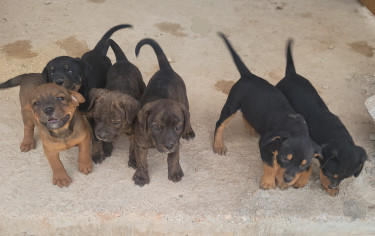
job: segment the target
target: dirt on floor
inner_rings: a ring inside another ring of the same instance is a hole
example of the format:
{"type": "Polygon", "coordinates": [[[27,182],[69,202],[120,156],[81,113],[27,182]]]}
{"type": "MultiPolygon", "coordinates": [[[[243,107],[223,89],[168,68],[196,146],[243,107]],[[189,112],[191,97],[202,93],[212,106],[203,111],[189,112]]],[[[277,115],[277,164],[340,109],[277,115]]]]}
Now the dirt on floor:
{"type": "MultiPolygon", "coordinates": [[[[131,62],[138,66],[146,83],[158,69],[157,59],[151,47],[144,47],[137,59],[134,52],[135,46],[142,38],[154,38],[164,50],[173,68],[185,81],[189,99],[192,125],[197,137],[192,141],[181,141],[181,165],[185,175],[180,183],[168,181],[166,156],[153,149],[148,152],[150,184],[143,187],[135,186],[132,177],[135,171],[127,166],[129,140],[123,135],[115,142],[113,155],[102,163],[94,166],[93,172],[86,177],[77,170],[77,148],[62,152],[61,159],[73,182],[69,187],[61,189],[51,184],[52,171],[44,155],[40,139],[36,132],[37,148],[27,153],[20,153],[19,148],[23,130],[17,87],[0,91],[0,235],[7,235],[199,235],[303,235],[375,235],[375,144],[369,137],[375,130],[374,121],[367,112],[363,102],[375,93],[375,20],[373,15],[355,0],[250,0],[137,1],[103,0],[73,1],[41,0],[27,1],[17,0],[2,0],[0,6],[0,83],[22,73],[41,72],[50,59],[63,55],[78,57],[93,47],[108,29],[118,24],[129,23],[134,28],[117,31],[112,37],[122,48],[131,62]],[[285,74],[285,48],[288,37],[294,39],[293,54],[297,72],[310,80],[333,113],[338,115],[352,135],[355,142],[367,151],[368,159],[359,177],[343,180],[338,197],[330,197],[321,188],[317,160],[313,164],[313,173],[307,186],[301,189],[276,190],[260,190],[259,184],[263,169],[258,147],[259,136],[244,129],[241,115],[237,115],[227,126],[224,136],[229,153],[225,156],[214,155],[212,148],[214,127],[231,86],[240,76],[225,45],[217,35],[218,31],[225,33],[244,62],[253,73],[275,85],[285,74]]],[[[114,60],[111,50],[108,55],[114,60]]]]}

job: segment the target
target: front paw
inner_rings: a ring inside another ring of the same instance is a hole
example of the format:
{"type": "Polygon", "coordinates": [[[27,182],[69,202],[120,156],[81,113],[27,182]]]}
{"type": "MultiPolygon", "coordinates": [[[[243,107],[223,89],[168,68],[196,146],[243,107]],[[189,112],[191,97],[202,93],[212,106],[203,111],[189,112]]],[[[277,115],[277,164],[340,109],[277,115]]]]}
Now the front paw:
{"type": "Polygon", "coordinates": [[[96,164],[99,164],[103,162],[106,158],[104,155],[105,154],[100,152],[98,153],[93,153],[91,156],[92,161],[96,164]]]}
{"type": "Polygon", "coordinates": [[[80,172],[84,173],[86,175],[92,172],[92,170],[93,166],[92,161],[88,161],[86,162],[79,162],[79,163],[78,167],[80,172]]]}
{"type": "Polygon", "coordinates": [[[188,132],[183,133],[182,138],[189,141],[194,139],[195,137],[195,132],[192,130],[191,130],[188,132]]]}
{"type": "Polygon", "coordinates": [[[267,190],[268,189],[275,189],[276,187],[275,181],[266,181],[262,179],[260,183],[260,188],[263,189],[267,190]]]}
{"type": "Polygon", "coordinates": [[[111,156],[111,154],[113,150],[113,146],[112,142],[103,142],[103,152],[104,158],[111,156]]]}
{"type": "Polygon", "coordinates": [[[330,196],[334,197],[338,195],[339,193],[339,187],[338,187],[334,189],[327,188],[323,186],[324,189],[330,196]]]}
{"type": "Polygon", "coordinates": [[[181,181],[181,180],[184,175],[183,171],[182,171],[181,167],[177,167],[177,169],[175,170],[170,171],[170,173],[168,173],[168,179],[174,182],[178,182],[181,181]]]}
{"type": "Polygon", "coordinates": [[[133,178],[134,181],[136,185],[138,185],[142,187],[143,186],[146,184],[149,184],[150,180],[147,172],[141,171],[139,171],[137,170],[134,175],[133,178]]]}
{"type": "Polygon", "coordinates": [[[227,149],[225,145],[223,144],[217,144],[215,142],[213,147],[214,153],[215,153],[219,155],[226,155],[227,151],[227,149]]]}
{"type": "Polygon", "coordinates": [[[35,149],[35,140],[33,138],[29,139],[28,138],[24,138],[21,143],[20,146],[21,153],[22,152],[27,152],[31,150],[31,149],[35,149]]]}
{"type": "Polygon", "coordinates": [[[60,188],[65,186],[66,187],[70,186],[69,185],[72,181],[72,179],[70,178],[65,170],[61,170],[53,173],[53,177],[52,182],[54,185],[58,185],[60,188]]]}

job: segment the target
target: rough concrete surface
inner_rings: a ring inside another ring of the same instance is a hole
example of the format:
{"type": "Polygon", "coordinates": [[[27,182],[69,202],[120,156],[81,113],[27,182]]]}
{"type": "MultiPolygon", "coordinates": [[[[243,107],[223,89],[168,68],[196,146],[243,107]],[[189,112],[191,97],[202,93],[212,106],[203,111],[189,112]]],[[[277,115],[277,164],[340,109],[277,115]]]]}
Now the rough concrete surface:
{"type": "Polygon", "coordinates": [[[18,97],[19,87],[0,91],[0,235],[375,235],[375,143],[368,138],[375,130],[375,125],[364,105],[365,99],[375,94],[375,60],[373,54],[375,46],[375,18],[355,0],[247,0],[139,1],[101,0],[79,1],[35,0],[31,1],[13,0],[1,0],[0,5],[0,83],[21,73],[41,72],[48,61],[57,56],[68,55],[77,57],[94,46],[101,36],[112,26],[123,23],[133,24],[134,28],[118,31],[112,37],[124,50],[129,60],[138,66],[146,83],[158,67],[156,57],[150,46],[143,47],[137,59],[133,52],[138,41],[146,37],[154,38],[163,48],[176,72],[185,80],[190,101],[192,124],[197,136],[193,141],[181,141],[181,165],[185,175],[180,183],[168,181],[166,155],[150,149],[148,157],[151,183],[143,187],[135,186],[132,180],[134,170],[127,167],[128,141],[124,135],[114,144],[115,148],[112,156],[99,165],[95,165],[92,173],[86,176],[77,170],[77,148],[62,152],[61,159],[74,182],[67,188],[59,188],[51,184],[52,171],[44,155],[38,133],[36,149],[22,154],[18,147],[24,133],[18,97]],[[214,127],[227,96],[224,92],[240,77],[223,42],[217,35],[217,30],[227,34],[234,47],[252,72],[275,84],[283,77],[285,65],[285,43],[290,36],[295,39],[293,51],[297,72],[309,79],[316,88],[331,110],[341,118],[357,144],[363,146],[369,155],[360,177],[343,180],[338,197],[331,197],[321,189],[317,161],[308,185],[304,189],[272,190],[259,190],[262,167],[258,146],[258,135],[245,131],[240,114],[228,124],[224,137],[229,150],[226,156],[215,155],[212,150],[214,127]]]}

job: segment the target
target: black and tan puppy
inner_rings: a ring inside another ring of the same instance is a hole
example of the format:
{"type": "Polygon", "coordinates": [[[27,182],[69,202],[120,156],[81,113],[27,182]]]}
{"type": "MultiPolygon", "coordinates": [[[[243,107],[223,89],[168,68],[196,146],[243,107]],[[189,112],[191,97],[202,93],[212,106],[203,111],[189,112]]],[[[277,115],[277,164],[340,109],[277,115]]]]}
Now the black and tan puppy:
{"type": "Polygon", "coordinates": [[[20,145],[20,150],[23,152],[27,152],[30,150],[35,148],[35,141],[33,136],[34,134],[35,121],[33,116],[32,109],[31,99],[35,91],[36,87],[46,82],[40,73],[32,73],[30,74],[23,74],[15,77],[1,84],[0,85],[0,89],[7,88],[16,86],[20,86],[19,95],[22,117],[24,125],[24,136],[22,141],[20,145]]]}
{"type": "Polygon", "coordinates": [[[129,151],[129,166],[135,168],[135,161],[133,143],[134,138],[133,121],[140,107],[139,101],[143,92],[146,87],[141,74],[136,66],[129,62],[122,50],[111,38],[108,42],[115,54],[116,58],[116,63],[110,69],[107,75],[106,85],[105,89],[91,89],[90,94],[90,113],[94,121],[94,135],[95,141],[93,148],[92,158],[95,163],[101,163],[106,157],[111,155],[112,149],[112,143],[117,137],[121,133],[125,132],[129,137],[130,142],[129,151]]]}
{"type": "Polygon", "coordinates": [[[77,92],[65,89],[64,87],[49,83],[38,86],[34,91],[31,99],[33,116],[35,121],[35,124],[38,128],[43,145],[44,152],[48,160],[53,172],[53,177],[52,182],[60,187],[67,186],[72,182],[59,158],[59,152],[78,145],[79,150],[78,159],[78,170],[86,175],[92,171],[92,163],[90,155],[90,143],[91,131],[88,121],[79,113],[77,108],[79,104],[84,102],[83,96],[77,92]]]}
{"type": "Polygon", "coordinates": [[[195,134],[191,126],[190,121],[189,105],[184,82],[180,76],[173,71],[164,53],[158,44],[153,39],[143,39],[136,45],[136,55],[138,55],[140,49],[144,44],[148,44],[152,46],[158,59],[160,70],[152,76],[141,99],[141,109],[138,113],[135,126],[135,136],[134,147],[136,163],[136,171],[133,177],[135,184],[142,186],[149,183],[147,156],[148,148],[156,148],[159,152],[168,153],[168,179],[174,182],[180,181],[184,174],[179,163],[179,155],[180,137],[189,140],[194,138],[195,134]]]}
{"type": "Polygon", "coordinates": [[[309,137],[307,125],[303,117],[295,112],[283,94],[276,88],[265,80],[251,73],[231,46],[229,42],[223,34],[218,33],[224,40],[232,55],[234,61],[240,73],[241,77],[234,85],[231,89],[226,102],[223,108],[219,119],[216,124],[213,148],[215,152],[221,155],[226,153],[226,148],[223,142],[223,133],[225,126],[240,108],[243,114],[243,117],[249,125],[253,127],[256,132],[260,134],[259,146],[264,170],[263,176],[260,183],[260,187],[264,189],[276,188],[275,179],[279,188],[284,189],[291,185],[297,188],[305,186],[311,173],[311,168],[310,164],[314,155],[320,154],[319,146],[314,143],[309,137]]]}
{"type": "Polygon", "coordinates": [[[55,83],[71,90],[77,91],[83,95],[86,101],[85,103],[80,105],[79,108],[82,111],[86,111],[89,105],[89,92],[91,88],[104,88],[105,86],[106,76],[112,64],[110,60],[106,55],[109,47],[106,42],[114,32],[120,29],[132,27],[130,24],[122,24],[114,27],[107,31],[99,41],[93,50],[86,52],[80,59],[67,56],[62,56],[55,58],[48,62],[42,73],[44,78],[46,79],[48,83],[55,83]]]}
{"type": "Polygon", "coordinates": [[[317,143],[321,145],[323,157],[319,158],[321,169],[320,179],[322,185],[329,195],[336,196],[339,192],[339,185],[342,180],[353,176],[357,177],[360,173],[367,158],[367,154],[363,148],[355,145],[354,141],[342,122],[337,116],[330,112],[328,108],[316,90],[308,80],[296,73],[291,53],[291,48],[292,40],[289,40],[287,46],[287,64],[285,77],[275,86],[283,92],[295,110],[304,116],[308,125],[311,138],[317,143]]]}

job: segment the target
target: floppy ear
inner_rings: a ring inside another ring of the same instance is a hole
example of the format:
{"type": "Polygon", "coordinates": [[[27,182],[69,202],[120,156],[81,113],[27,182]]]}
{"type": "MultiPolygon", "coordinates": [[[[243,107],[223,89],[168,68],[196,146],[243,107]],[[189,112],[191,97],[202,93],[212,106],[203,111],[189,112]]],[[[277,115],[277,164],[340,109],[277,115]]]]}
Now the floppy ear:
{"type": "Polygon", "coordinates": [[[76,107],[78,107],[80,103],[84,103],[85,101],[84,97],[79,93],[75,91],[69,90],[71,95],[72,100],[74,103],[76,107]]]}
{"type": "Polygon", "coordinates": [[[280,131],[282,132],[268,132],[260,138],[259,143],[260,147],[261,147],[271,152],[276,151],[280,144],[281,144],[287,139],[288,135],[289,134],[285,131],[280,131]]]}
{"type": "Polygon", "coordinates": [[[146,132],[147,128],[147,119],[151,111],[152,107],[157,101],[153,101],[155,102],[150,102],[145,104],[138,112],[137,114],[138,126],[141,132],[144,133],[146,132]]]}
{"type": "Polygon", "coordinates": [[[102,89],[92,88],[91,90],[90,88],[89,95],[89,99],[90,103],[87,109],[88,111],[92,111],[91,110],[94,106],[96,99],[103,95],[103,94],[105,90],[106,89],[102,89]]]}
{"type": "Polygon", "coordinates": [[[356,146],[357,150],[356,151],[359,156],[359,165],[355,172],[354,171],[354,176],[357,177],[358,177],[362,170],[364,165],[364,163],[367,159],[367,155],[365,151],[362,147],[356,146]]]}
{"type": "Polygon", "coordinates": [[[132,123],[138,112],[140,108],[140,103],[134,98],[128,95],[124,94],[123,94],[120,99],[120,106],[125,109],[126,119],[128,124],[132,124],[132,123]]]}
{"type": "Polygon", "coordinates": [[[42,72],[42,76],[47,82],[48,84],[50,82],[47,68],[48,64],[47,64],[45,68],[44,68],[42,72]]]}
{"type": "Polygon", "coordinates": [[[180,103],[179,104],[180,106],[184,116],[184,130],[182,136],[183,139],[189,140],[193,140],[195,136],[195,132],[193,130],[191,126],[190,119],[190,113],[189,111],[184,104],[180,103]]]}

